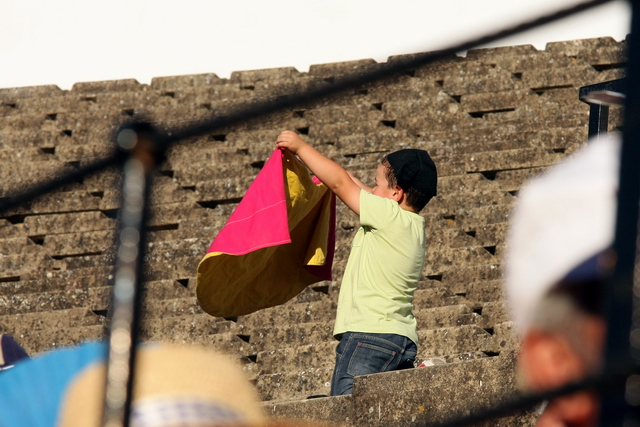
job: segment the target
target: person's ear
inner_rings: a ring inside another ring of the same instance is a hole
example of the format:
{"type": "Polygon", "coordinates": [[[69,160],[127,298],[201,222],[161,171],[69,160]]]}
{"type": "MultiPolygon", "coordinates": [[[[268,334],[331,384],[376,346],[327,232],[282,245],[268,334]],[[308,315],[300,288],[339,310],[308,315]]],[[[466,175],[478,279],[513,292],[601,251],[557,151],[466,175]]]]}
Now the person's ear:
{"type": "Polygon", "coordinates": [[[395,185],[393,189],[392,197],[396,202],[401,203],[404,199],[405,193],[403,189],[399,186],[395,185]]]}
{"type": "Polygon", "coordinates": [[[534,330],[530,330],[524,338],[519,362],[524,371],[528,385],[532,389],[536,391],[548,390],[582,378],[585,374],[585,367],[580,358],[564,337],[557,333],[543,332],[534,330]]]}

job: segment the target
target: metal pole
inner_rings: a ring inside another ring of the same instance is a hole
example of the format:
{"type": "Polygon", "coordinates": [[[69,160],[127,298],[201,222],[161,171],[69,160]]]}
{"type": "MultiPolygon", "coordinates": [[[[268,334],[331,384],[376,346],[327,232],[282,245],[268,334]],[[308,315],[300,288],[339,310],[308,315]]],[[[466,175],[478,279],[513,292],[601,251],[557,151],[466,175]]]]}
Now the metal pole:
{"type": "Polygon", "coordinates": [[[590,105],[589,125],[588,134],[589,138],[597,137],[599,138],[600,134],[604,134],[608,132],[609,107],[605,105],[591,104],[590,105]]]}
{"type": "MultiPolygon", "coordinates": [[[[632,318],[634,294],[633,289],[640,194],[640,83],[640,6],[640,0],[630,0],[632,9],[631,26],[631,33],[628,39],[628,64],[625,94],[627,102],[625,107],[623,140],[621,152],[619,185],[614,250],[617,260],[613,275],[607,286],[606,297],[607,333],[605,353],[605,365],[608,369],[621,370],[639,361],[640,347],[630,340],[631,334],[640,332],[637,318],[632,327],[632,318]]],[[[621,383],[601,393],[601,404],[600,426],[627,426],[638,425],[638,411],[627,403],[625,397],[625,384],[621,383]]]]}
{"type": "Polygon", "coordinates": [[[128,427],[132,397],[135,360],[135,350],[138,334],[140,306],[140,290],[143,252],[145,247],[145,228],[151,174],[161,158],[153,149],[159,145],[155,139],[155,133],[150,125],[141,123],[125,127],[118,132],[116,140],[119,149],[129,153],[129,157],[123,168],[123,181],[122,206],[120,212],[120,226],[118,236],[118,248],[113,296],[113,308],[108,340],[109,345],[103,423],[105,427],[128,427]]]}

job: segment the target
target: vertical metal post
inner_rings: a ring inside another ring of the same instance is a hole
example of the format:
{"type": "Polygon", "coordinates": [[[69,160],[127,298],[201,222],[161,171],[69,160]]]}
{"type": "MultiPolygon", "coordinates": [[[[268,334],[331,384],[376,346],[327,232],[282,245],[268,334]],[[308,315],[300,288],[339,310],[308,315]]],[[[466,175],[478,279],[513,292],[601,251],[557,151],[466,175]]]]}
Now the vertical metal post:
{"type": "MultiPolygon", "coordinates": [[[[632,331],[639,331],[640,326],[637,322],[632,326],[633,301],[634,297],[633,286],[637,241],[640,191],[640,0],[630,0],[632,8],[631,33],[628,39],[628,62],[625,94],[626,98],[623,139],[620,164],[620,175],[614,248],[617,259],[615,270],[607,288],[607,333],[605,353],[605,366],[613,371],[622,370],[639,361],[640,348],[630,340],[632,331]]],[[[600,426],[615,427],[638,425],[638,410],[629,405],[625,399],[625,384],[619,384],[601,394],[601,404],[600,426]]]]}
{"type": "Polygon", "coordinates": [[[120,212],[120,226],[118,236],[118,248],[113,296],[113,308],[108,340],[109,345],[103,423],[104,427],[128,427],[133,387],[135,359],[135,349],[138,333],[140,306],[140,290],[143,252],[145,247],[145,226],[148,207],[147,205],[151,175],[160,158],[154,154],[155,134],[149,124],[135,124],[120,130],[116,139],[119,149],[129,153],[129,157],[123,168],[122,206],[120,212]]]}
{"type": "Polygon", "coordinates": [[[609,107],[605,105],[591,104],[590,105],[589,121],[588,136],[590,138],[597,137],[601,134],[607,133],[608,129],[609,111],[609,107]]]}

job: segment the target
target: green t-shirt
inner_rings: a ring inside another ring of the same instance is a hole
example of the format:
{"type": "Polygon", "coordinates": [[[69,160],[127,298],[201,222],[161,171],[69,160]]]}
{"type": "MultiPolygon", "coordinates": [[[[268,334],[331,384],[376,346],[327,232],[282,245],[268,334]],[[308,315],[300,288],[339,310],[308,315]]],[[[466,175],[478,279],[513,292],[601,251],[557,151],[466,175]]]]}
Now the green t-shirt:
{"type": "Polygon", "coordinates": [[[414,293],[421,275],[425,257],[425,221],[420,215],[402,209],[396,201],[371,194],[363,190],[360,195],[360,220],[361,226],[353,240],[351,251],[342,281],[333,336],[339,339],[344,332],[390,333],[406,336],[417,344],[416,320],[412,314],[414,293]]]}

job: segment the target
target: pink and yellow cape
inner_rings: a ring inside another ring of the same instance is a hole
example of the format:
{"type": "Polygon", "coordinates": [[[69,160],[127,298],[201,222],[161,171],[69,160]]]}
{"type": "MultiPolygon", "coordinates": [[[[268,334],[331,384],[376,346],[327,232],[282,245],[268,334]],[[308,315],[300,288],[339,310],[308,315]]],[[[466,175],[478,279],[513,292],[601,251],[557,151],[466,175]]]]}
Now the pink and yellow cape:
{"type": "Polygon", "coordinates": [[[256,178],[198,266],[196,291],[199,303],[205,312],[218,317],[227,317],[243,315],[287,302],[309,285],[322,280],[330,280],[335,246],[335,197],[326,186],[310,176],[308,169],[290,151],[276,149],[256,178]]]}

